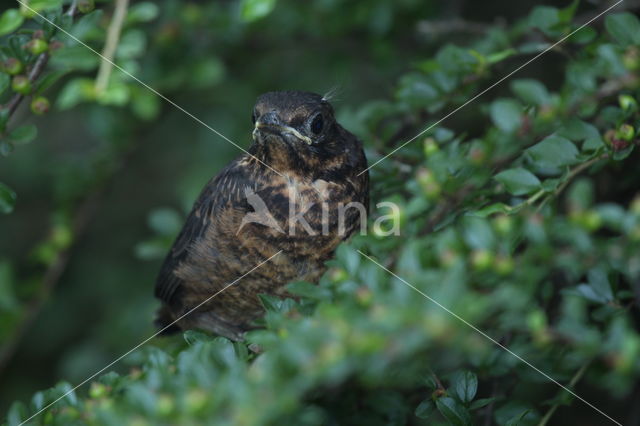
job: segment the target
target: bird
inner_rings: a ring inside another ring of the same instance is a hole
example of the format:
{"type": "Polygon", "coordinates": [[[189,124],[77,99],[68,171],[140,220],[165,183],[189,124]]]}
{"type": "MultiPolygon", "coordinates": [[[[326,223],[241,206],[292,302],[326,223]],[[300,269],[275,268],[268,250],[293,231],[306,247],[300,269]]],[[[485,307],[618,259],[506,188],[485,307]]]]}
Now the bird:
{"type": "Polygon", "coordinates": [[[266,313],[259,296],[264,294],[281,298],[290,296],[286,289],[288,283],[298,281],[317,283],[339,244],[349,239],[358,230],[366,229],[366,216],[369,210],[369,176],[362,142],[337,122],[330,100],[316,93],[289,90],[264,93],[257,98],[252,114],[252,144],[248,150],[225,167],[205,185],[161,266],[155,286],[155,295],[162,302],[155,321],[163,334],[193,329],[199,329],[237,341],[244,340],[245,333],[258,327],[257,320],[266,313]]]}

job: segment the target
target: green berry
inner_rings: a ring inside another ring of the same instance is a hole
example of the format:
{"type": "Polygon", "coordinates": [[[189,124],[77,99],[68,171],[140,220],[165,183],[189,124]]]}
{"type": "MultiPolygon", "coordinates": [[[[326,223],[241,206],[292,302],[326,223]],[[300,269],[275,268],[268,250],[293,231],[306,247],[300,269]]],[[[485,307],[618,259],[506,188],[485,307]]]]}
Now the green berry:
{"type": "Polygon", "coordinates": [[[629,210],[635,215],[640,215],[640,195],[639,195],[634,198],[629,207],[629,210]]]}
{"type": "Polygon", "coordinates": [[[26,44],[26,49],[31,53],[35,55],[39,55],[47,51],[49,46],[48,45],[48,44],[45,40],[41,39],[33,39],[26,44]]]}
{"type": "Polygon", "coordinates": [[[437,143],[433,137],[426,137],[423,142],[424,146],[424,153],[426,157],[428,157],[439,151],[439,147],[437,143]]]}
{"type": "Polygon", "coordinates": [[[2,70],[7,73],[11,75],[17,75],[23,71],[23,65],[21,61],[15,58],[9,58],[2,62],[2,70]]]}
{"type": "Polygon", "coordinates": [[[584,214],[583,221],[583,226],[589,231],[595,231],[602,226],[602,218],[598,212],[593,210],[589,210],[584,214]]]}
{"type": "Polygon", "coordinates": [[[440,194],[441,190],[441,186],[437,181],[433,173],[429,169],[421,168],[416,174],[416,179],[421,188],[422,188],[423,192],[428,199],[436,199],[440,194]]]}
{"type": "Polygon", "coordinates": [[[628,70],[632,70],[632,71],[640,69],[640,51],[635,47],[629,47],[622,57],[623,64],[628,70]]]}
{"type": "Polygon", "coordinates": [[[50,103],[48,99],[42,96],[38,96],[32,100],[31,105],[31,109],[33,113],[38,115],[42,115],[48,112],[50,108],[50,103]]]}
{"type": "Polygon", "coordinates": [[[168,395],[160,395],[157,401],[157,409],[158,413],[162,416],[167,416],[171,414],[174,410],[175,406],[173,399],[168,395]]]}
{"type": "Polygon", "coordinates": [[[515,267],[515,263],[511,257],[500,256],[496,258],[493,266],[495,271],[500,275],[508,275],[512,273],[515,267]]]}
{"type": "Polygon", "coordinates": [[[192,390],[187,393],[184,400],[187,413],[192,414],[196,414],[204,409],[206,405],[208,399],[208,395],[204,391],[196,389],[197,390],[192,390]]]}
{"type": "Polygon", "coordinates": [[[493,224],[496,231],[502,235],[506,235],[510,233],[513,229],[514,225],[512,217],[505,214],[497,216],[493,221],[493,224]]]}
{"type": "Polygon", "coordinates": [[[31,84],[29,80],[26,76],[22,75],[18,75],[13,77],[12,84],[12,89],[16,92],[22,94],[29,94],[31,90],[31,84]]]}
{"type": "Polygon", "coordinates": [[[89,396],[94,399],[96,399],[104,397],[107,395],[108,391],[107,387],[103,384],[97,382],[93,382],[91,385],[89,392],[89,396]]]}
{"type": "Polygon", "coordinates": [[[494,255],[488,250],[481,249],[483,250],[476,250],[472,253],[471,258],[471,262],[474,268],[479,271],[484,271],[488,269],[492,266],[494,259],[494,255]]]}
{"type": "Polygon", "coordinates": [[[635,135],[635,130],[632,125],[626,124],[622,124],[618,129],[616,133],[617,138],[620,139],[624,141],[632,141],[635,135]]]}
{"type": "Polygon", "coordinates": [[[94,0],[81,0],[77,2],[77,7],[80,12],[84,14],[88,13],[94,10],[95,9],[95,5],[94,0]]]}
{"type": "Polygon", "coordinates": [[[628,95],[624,94],[626,95],[620,95],[618,98],[619,104],[621,108],[625,111],[633,111],[637,110],[638,106],[636,101],[632,96],[628,95]]]}

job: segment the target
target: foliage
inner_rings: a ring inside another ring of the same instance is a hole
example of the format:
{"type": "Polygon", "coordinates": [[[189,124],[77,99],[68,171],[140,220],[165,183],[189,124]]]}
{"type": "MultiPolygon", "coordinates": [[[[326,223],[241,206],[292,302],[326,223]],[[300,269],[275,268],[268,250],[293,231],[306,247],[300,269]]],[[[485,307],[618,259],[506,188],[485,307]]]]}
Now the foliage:
{"type": "MultiPolygon", "coordinates": [[[[91,381],[90,388],[71,392],[34,420],[48,424],[272,424],[284,422],[295,424],[545,424],[553,416],[569,418],[575,423],[600,415],[494,343],[498,342],[623,423],[635,422],[629,402],[636,397],[640,366],[639,304],[640,292],[640,201],[637,144],[640,55],[639,20],[629,12],[611,12],[603,21],[581,29],[548,53],[551,70],[534,76],[517,74],[440,124],[438,120],[504,75],[578,27],[578,2],[561,9],[541,5],[506,28],[494,25],[456,44],[446,44],[427,56],[415,51],[389,96],[380,95],[357,108],[338,108],[341,123],[365,140],[371,168],[373,202],[393,201],[400,205],[401,236],[362,235],[341,246],[319,284],[291,283],[288,288],[297,299],[262,298],[267,311],[262,328],[248,333],[246,345],[192,330],[174,339],[159,338],[123,359],[130,371],[110,371],[91,381]],[[425,129],[429,129],[387,159],[382,157],[425,129]]],[[[353,27],[366,28],[375,46],[385,46],[379,35],[398,41],[402,32],[397,24],[416,12],[418,2],[376,2],[373,9],[358,2],[314,1],[309,4],[251,0],[211,6],[170,6],[162,13],[154,3],[135,3],[129,11],[115,61],[162,92],[202,90],[233,79],[225,70],[233,49],[204,57],[198,54],[225,36],[233,47],[252,37],[308,35],[338,39],[353,27]],[[322,16],[339,7],[347,8],[324,29],[317,21],[296,19],[312,11],[322,16]],[[169,58],[181,49],[189,50],[178,70],[169,58]],[[181,10],[177,20],[163,20],[174,11],[181,10]]],[[[116,69],[105,92],[96,92],[92,73],[101,65],[95,55],[39,20],[8,11],[0,17],[0,32],[6,33],[4,56],[15,55],[26,67],[38,60],[20,47],[41,27],[48,45],[60,42],[43,77],[31,82],[41,96],[60,78],[62,83],[54,101],[58,111],[89,104],[94,131],[110,142],[94,155],[92,171],[80,170],[60,196],[50,235],[32,254],[43,270],[62,259],[79,235],[76,209],[111,177],[146,120],[159,120],[163,111],[158,98],[116,69]]],[[[10,339],[28,301],[44,296],[34,277],[29,289],[19,289],[10,263],[0,263],[0,293],[1,339],[10,339]]],[[[134,248],[139,258],[158,261],[181,226],[181,212],[160,206],[149,213],[150,234],[134,248]]],[[[103,9],[67,19],[58,4],[44,11],[68,31],[99,49],[106,39],[103,9]]],[[[66,381],[10,407],[7,424],[17,424],[72,389],[72,383],[66,381]]],[[[2,144],[11,147],[43,138],[31,124],[13,128],[4,121],[2,144]]],[[[0,212],[10,213],[21,193],[0,184],[0,212]]]]}

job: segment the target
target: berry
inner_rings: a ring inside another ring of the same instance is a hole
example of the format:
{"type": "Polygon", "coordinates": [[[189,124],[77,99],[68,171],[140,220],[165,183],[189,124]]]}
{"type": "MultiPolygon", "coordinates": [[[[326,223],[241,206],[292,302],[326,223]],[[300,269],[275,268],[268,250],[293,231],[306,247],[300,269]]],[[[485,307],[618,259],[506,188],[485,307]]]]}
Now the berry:
{"type": "Polygon", "coordinates": [[[13,77],[12,84],[12,89],[16,92],[22,94],[28,94],[31,90],[31,84],[29,80],[26,76],[22,75],[18,75],[13,77]]]}
{"type": "Polygon", "coordinates": [[[616,133],[616,137],[625,141],[629,142],[629,141],[633,140],[635,134],[635,130],[632,125],[626,124],[622,124],[619,128],[616,133]]]}
{"type": "Polygon", "coordinates": [[[49,46],[48,45],[48,44],[45,40],[41,39],[33,39],[26,44],[26,49],[31,53],[35,55],[39,55],[47,51],[49,46]]]}
{"type": "Polygon", "coordinates": [[[475,250],[471,256],[471,262],[474,268],[479,271],[483,271],[488,269],[493,265],[494,258],[493,254],[488,250],[475,250]]]}
{"type": "Polygon", "coordinates": [[[428,157],[439,151],[439,148],[437,143],[434,138],[430,137],[426,137],[423,142],[424,146],[424,153],[426,157],[428,157]]]}
{"type": "Polygon", "coordinates": [[[81,0],[77,3],[77,7],[80,12],[84,14],[88,13],[94,10],[95,6],[94,0],[81,0]]]}
{"type": "Polygon", "coordinates": [[[38,115],[42,115],[48,112],[50,108],[50,103],[48,99],[42,96],[38,96],[33,99],[30,106],[33,113],[38,115]]]}
{"type": "Polygon", "coordinates": [[[638,105],[636,101],[632,96],[628,95],[624,94],[626,95],[620,95],[618,98],[619,104],[621,108],[625,111],[633,111],[637,109],[638,105]]]}
{"type": "Polygon", "coordinates": [[[11,75],[17,75],[23,71],[23,65],[21,61],[15,58],[9,58],[2,62],[2,70],[7,73],[11,75]]]}

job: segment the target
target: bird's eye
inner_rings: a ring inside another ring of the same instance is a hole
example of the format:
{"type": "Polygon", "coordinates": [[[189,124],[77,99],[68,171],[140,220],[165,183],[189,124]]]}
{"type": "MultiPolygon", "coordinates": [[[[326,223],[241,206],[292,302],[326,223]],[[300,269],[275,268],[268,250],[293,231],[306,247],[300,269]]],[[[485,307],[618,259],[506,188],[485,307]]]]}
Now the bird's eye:
{"type": "Polygon", "coordinates": [[[310,127],[312,132],[317,135],[318,133],[319,135],[323,128],[323,118],[321,114],[317,114],[313,120],[310,127]]]}

